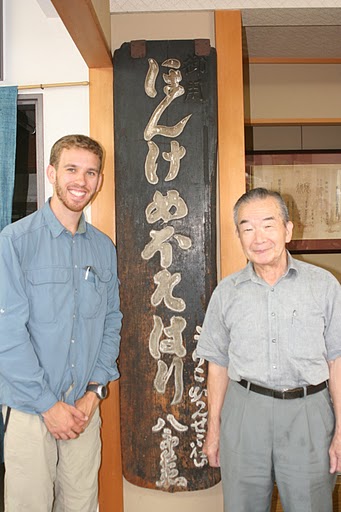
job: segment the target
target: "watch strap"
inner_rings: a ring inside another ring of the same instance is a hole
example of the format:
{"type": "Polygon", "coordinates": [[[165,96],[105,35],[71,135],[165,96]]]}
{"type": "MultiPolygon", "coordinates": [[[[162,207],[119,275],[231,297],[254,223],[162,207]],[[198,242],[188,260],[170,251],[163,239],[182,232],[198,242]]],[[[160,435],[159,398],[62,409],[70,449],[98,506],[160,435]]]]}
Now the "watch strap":
{"type": "Polygon", "coordinates": [[[107,394],[107,389],[105,385],[99,384],[88,384],[86,390],[87,391],[94,392],[100,400],[106,398],[107,394]]]}

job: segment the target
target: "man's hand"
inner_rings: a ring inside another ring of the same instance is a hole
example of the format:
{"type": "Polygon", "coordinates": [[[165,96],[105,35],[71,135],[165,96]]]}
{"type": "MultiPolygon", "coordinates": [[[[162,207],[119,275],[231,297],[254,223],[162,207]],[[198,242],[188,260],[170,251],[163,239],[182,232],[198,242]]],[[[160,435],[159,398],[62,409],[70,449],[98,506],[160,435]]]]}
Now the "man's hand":
{"type": "Polygon", "coordinates": [[[220,452],[219,448],[220,440],[220,420],[221,412],[227,389],[229,380],[226,366],[222,367],[212,362],[209,362],[208,371],[207,389],[208,393],[208,427],[206,439],[204,445],[203,452],[207,455],[210,467],[220,467],[220,452]]]}
{"type": "Polygon", "coordinates": [[[209,465],[212,467],[220,467],[219,444],[219,432],[213,432],[213,429],[208,428],[206,439],[204,444],[203,451],[208,457],[209,465]]]}
{"type": "Polygon", "coordinates": [[[42,414],[46,427],[56,440],[63,440],[74,439],[78,437],[80,433],[84,431],[88,418],[88,417],[83,411],[79,410],[75,407],[59,401],[48,410],[42,414]]]}
{"type": "Polygon", "coordinates": [[[100,401],[99,399],[94,392],[89,391],[85,393],[82,397],[75,402],[75,405],[78,410],[83,412],[87,417],[88,419],[84,425],[84,429],[86,428],[91,420],[92,417],[98,406],[100,401]]]}
{"type": "Polygon", "coordinates": [[[331,444],[329,449],[330,463],[330,473],[332,473],[341,472],[341,434],[339,433],[335,433],[331,444]]]}
{"type": "Polygon", "coordinates": [[[334,410],[336,423],[334,436],[329,449],[330,463],[330,473],[341,471],[341,356],[336,359],[328,362],[330,375],[329,378],[329,390],[330,392],[334,410]]]}

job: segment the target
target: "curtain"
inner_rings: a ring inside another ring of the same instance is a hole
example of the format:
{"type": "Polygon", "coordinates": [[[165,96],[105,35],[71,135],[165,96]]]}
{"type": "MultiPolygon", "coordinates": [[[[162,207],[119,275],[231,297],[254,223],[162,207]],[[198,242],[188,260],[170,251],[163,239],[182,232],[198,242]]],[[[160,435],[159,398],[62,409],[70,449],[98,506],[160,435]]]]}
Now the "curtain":
{"type": "Polygon", "coordinates": [[[16,142],[17,122],[17,86],[0,87],[0,199],[0,231],[11,222],[12,212],[12,204],[14,187],[15,169],[16,142]]]}
{"type": "MultiPolygon", "coordinates": [[[[0,87],[0,231],[11,222],[12,214],[12,204],[14,187],[15,171],[16,142],[17,122],[17,86],[0,87]]],[[[2,414],[0,414],[0,462],[3,462],[3,446],[4,428],[2,414]]]]}

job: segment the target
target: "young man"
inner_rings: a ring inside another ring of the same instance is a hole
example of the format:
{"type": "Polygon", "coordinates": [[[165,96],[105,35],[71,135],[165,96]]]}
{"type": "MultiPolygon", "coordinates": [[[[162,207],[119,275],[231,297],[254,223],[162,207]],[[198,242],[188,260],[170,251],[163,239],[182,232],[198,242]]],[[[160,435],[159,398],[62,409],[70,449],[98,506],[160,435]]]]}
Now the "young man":
{"type": "Polygon", "coordinates": [[[116,362],[119,350],[121,319],[115,249],[110,239],[85,221],[83,211],[101,187],[103,150],[97,142],[83,135],[69,135],[58,140],[52,148],[46,175],[53,186],[53,194],[41,210],[5,228],[0,235],[0,401],[4,405],[3,414],[8,421],[5,437],[5,509],[9,512],[47,512],[94,512],[97,508],[97,481],[100,462],[100,431],[99,402],[106,397],[106,384],[119,377],[116,362]]]}
{"type": "Polygon", "coordinates": [[[208,430],[204,449],[212,466],[221,466],[225,508],[225,512],[270,512],[273,483],[277,483],[283,508],[287,512],[332,512],[332,493],[337,471],[341,470],[341,299],[340,284],[330,273],[320,268],[293,259],[284,246],[291,240],[293,225],[290,221],[285,203],[279,194],[258,188],[243,195],[237,202],[234,209],[234,218],[237,232],[248,263],[244,269],[223,279],[212,295],[198,344],[197,355],[209,360],[208,389],[208,403],[209,409],[208,430]]]}

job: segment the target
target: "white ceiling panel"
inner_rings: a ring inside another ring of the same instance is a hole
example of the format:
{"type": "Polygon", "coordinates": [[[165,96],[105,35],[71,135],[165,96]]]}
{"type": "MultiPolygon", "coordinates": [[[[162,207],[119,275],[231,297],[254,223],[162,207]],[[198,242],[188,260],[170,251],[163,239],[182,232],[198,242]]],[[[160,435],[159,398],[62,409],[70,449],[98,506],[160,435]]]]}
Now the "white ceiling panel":
{"type": "Polygon", "coordinates": [[[341,59],[341,0],[336,1],[294,0],[171,0],[111,0],[111,14],[166,11],[192,11],[226,9],[240,9],[242,13],[243,35],[243,52],[245,57],[272,59],[280,58],[307,59],[341,59]]]}
{"type": "Polygon", "coordinates": [[[308,59],[312,58],[317,59],[332,59],[341,58],[341,26],[259,26],[255,27],[246,27],[243,32],[243,53],[251,58],[277,58],[308,59]]]}
{"type": "MultiPolygon", "coordinates": [[[[290,8],[292,9],[283,8],[279,9],[243,9],[242,12],[243,26],[302,26],[307,25],[314,26],[318,26],[331,25],[329,26],[341,25],[341,8],[290,8]]],[[[341,7],[341,0],[339,3],[341,7]]]]}
{"type": "MultiPolygon", "coordinates": [[[[341,0],[110,0],[110,8],[112,16],[119,15],[124,13],[186,11],[211,11],[223,9],[237,9],[242,11],[243,37],[243,51],[245,57],[257,58],[340,59],[341,55],[341,0]]],[[[55,17],[57,14],[50,0],[36,0],[47,17],[55,17]]]]}
{"type": "Polygon", "coordinates": [[[327,8],[340,7],[340,0],[110,0],[110,9],[112,13],[135,12],[149,12],[182,10],[180,11],[195,10],[237,9],[282,8],[327,8]]]}

